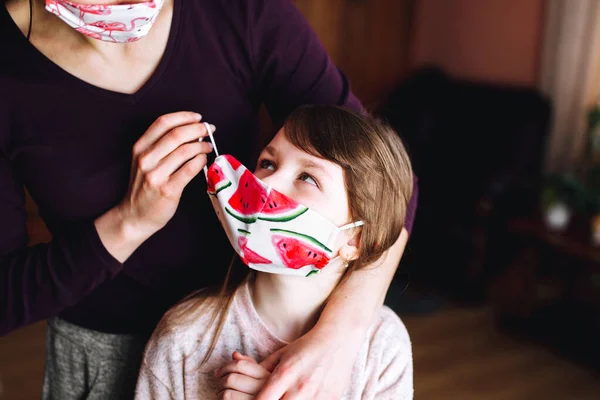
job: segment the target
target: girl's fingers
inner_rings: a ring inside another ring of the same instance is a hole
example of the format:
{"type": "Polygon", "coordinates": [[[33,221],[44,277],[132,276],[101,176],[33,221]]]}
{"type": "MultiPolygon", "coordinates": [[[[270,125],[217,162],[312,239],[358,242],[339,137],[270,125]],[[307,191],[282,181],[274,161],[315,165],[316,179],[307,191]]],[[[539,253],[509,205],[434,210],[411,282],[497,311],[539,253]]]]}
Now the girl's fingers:
{"type": "Polygon", "coordinates": [[[268,378],[270,374],[265,368],[258,364],[254,361],[244,360],[238,360],[229,363],[215,371],[215,376],[219,378],[224,377],[225,375],[234,373],[246,375],[249,377],[256,379],[263,379],[268,378]]]}
{"type": "Polygon", "coordinates": [[[255,396],[244,393],[232,390],[230,389],[226,389],[228,390],[221,391],[218,395],[218,399],[221,400],[253,400],[255,396]]]}
{"type": "Polygon", "coordinates": [[[228,389],[233,390],[251,395],[254,395],[258,393],[264,384],[265,379],[256,379],[246,375],[242,374],[235,373],[231,373],[224,376],[221,380],[221,390],[223,391],[228,389]]]}
{"type": "Polygon", "coordinates": [[[163,115],[156,120],[136,142],[133,149],[134,155],[139,156],[150,148],[150,146],[160,139],[166,133],[179,126],[197,123],[202,119],[201,115],[197,113],[185,111],[182,111],[163,115]]]}
{"type": "Polygon", "coordinates": [[[232,359],[237,361],[238,360],[244,360],[256,363],[258,362],[253,358],[249,356],[244,355],[237,351],[235,351],[232,355],[232,359]]]}

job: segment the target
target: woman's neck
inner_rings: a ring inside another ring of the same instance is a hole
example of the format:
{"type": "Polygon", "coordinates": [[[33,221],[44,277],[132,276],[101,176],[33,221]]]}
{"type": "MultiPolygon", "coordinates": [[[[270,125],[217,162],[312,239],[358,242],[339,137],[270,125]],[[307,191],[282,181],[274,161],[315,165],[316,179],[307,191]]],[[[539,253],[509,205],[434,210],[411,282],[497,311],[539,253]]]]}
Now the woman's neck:
{"type": "MultiPolygon", "coordinates": [[[[129,43],[110,43],[88,37],[78,32],[45,9],[45,0],[31,0],[32,4],[33,21],[31,33],[32,42],[41,41],[48,41],[47,36],[67,43],[70,47],[80,51],[90,49],[108,58],[123,58],[134,52],[136,48],[144,48],[139,42],[129,43]]],[[[6,7],[25,37],[29,30],[30,11],[29,6],[29,0],[7,0],[6,7]]],[[[165,0],[153,29],[158,26],[167,25],[167,31],[170,25],[174,0],[165,0]]],[[[152,29],[148,35],[149,39],[154,39],[152,29]]],[[[97,4],[104,4],[101,0],[97,4]]]]}
{"type": "MultiPolygon", "coordinates": [[[[33,22],[30,40],[33,46],[63,70],[92,85],[111,91],[131,94],[139,90],[155,71],[166,49],[173,15],[174,0],[165,0],[157,19],[147,36],[141,40],[131,43],[110,43],[88,37],[76,31],[53,14],[45,10],[45,0],[33,0],[33,22]]],[[[29,4],[27,0],[9,0],[6,4],[7,10],[25,37],[29,27],[29,4]]]]}
{"type": "Polygon", "coordinates": [[[307,278],[257,272],[255,280],[251,282],[250,291],[255,308],[261,319],[276,336],[285,341],[291,342],[309,331],[316,323],[327,299],[337,284],[339,277],[332,273],[328,274],[324,272],[307,278]]]}

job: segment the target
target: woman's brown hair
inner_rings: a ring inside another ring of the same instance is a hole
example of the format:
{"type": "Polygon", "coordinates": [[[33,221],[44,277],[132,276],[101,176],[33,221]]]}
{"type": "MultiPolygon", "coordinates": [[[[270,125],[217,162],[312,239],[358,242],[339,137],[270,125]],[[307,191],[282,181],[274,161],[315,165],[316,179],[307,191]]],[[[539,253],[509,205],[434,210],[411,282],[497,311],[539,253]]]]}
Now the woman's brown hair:
{"type": "MultiPolygon", "coordinates": [[[[413,184],[411,164],[402,142],[395,131],[374,117],[354,112],[342,107],[323,105],[311,105],[298,108],[287,119],[283,128],[287,139],[294,145],[307,153],[339,165],[343,169],[351,221],[364,221],[360,233],[358,258],[350,262],[342,279],[347,279],[352,272],[374,263],[396,242],[403,228],[408,204],[412,194],[413,184]]],[[[164,334],[178,326],[192,321],[209,308],[212,313],[208,329],[218,320],[209,350],[201,365],[208,360],[216,344],[234,295],[238,287],[253,276],[249,269],[241,264],[236,256],[231,264],[225,281],[220,290],[204,289],[187,297],[177,306],[168,311],[157,328],[157,335],[164,334]]]]}

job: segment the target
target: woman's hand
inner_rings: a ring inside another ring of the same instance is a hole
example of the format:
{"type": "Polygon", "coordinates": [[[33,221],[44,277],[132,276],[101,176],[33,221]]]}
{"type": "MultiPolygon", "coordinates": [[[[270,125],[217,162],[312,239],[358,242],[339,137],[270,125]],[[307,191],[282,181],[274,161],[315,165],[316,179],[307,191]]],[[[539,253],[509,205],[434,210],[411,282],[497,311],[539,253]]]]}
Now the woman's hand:
{"type": "Polygon", "coordinates": [[[254,399],[256,394],[261,390],[271,373],[260,364],[257,363],[253,358],[243,355],[238,352],[234,352],[232,357],[233,361],[221,368],[215,370],[215,376],[220,379],[220,390],[218,394],[220,400],[249,400],[254,399]]]}
{"type": "Polygon", "coordinates": [[[362,331],[350,332],[337,329],[326,330],[315,326],[311,331],[270,356],[260,364],[272,372],[271,376],[255,400],[290,400],[307,399],[322,400],[341,399],[347,388],[357,352],[362,342],[362,331]]]}
{"type": "Polygon", "coordinates": [[[178,112],[160,116],[148,129],[133,146],[131,177],[128,191],[123,201],[114,208],[96,220],[95,224],[100,238],[108,251],[120,262],[124,262],[140,244],[159,230],[173,217],[185,186],[199,173],[206,164],[206,154],[212,151],[212,144],[198,140],[207,135],[206,127],[200,122],[201,115],[190,112],[178,112]]]}

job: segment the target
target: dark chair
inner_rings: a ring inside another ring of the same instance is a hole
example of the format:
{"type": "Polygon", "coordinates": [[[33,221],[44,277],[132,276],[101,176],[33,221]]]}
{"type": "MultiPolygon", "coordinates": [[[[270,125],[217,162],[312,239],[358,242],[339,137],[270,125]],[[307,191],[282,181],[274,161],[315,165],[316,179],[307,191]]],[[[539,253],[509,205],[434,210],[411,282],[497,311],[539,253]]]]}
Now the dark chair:
{"type": "Polygon", "coordinates": [[[419,202],[415,224],[408,251],[408,267],[413,280],[432,284],[464,299],[480,299],[485,292],[486,279],[500,261],[502,253],[502,227],[510,216],[532,213],[536,206],[545,144],[551,113],[550,102],[533,88],[511,87],[454,79],[436,67],[426,67],[414,72],[393,91],[377,112],[397,130],[405,142],[419,181],[419,202]]]}

